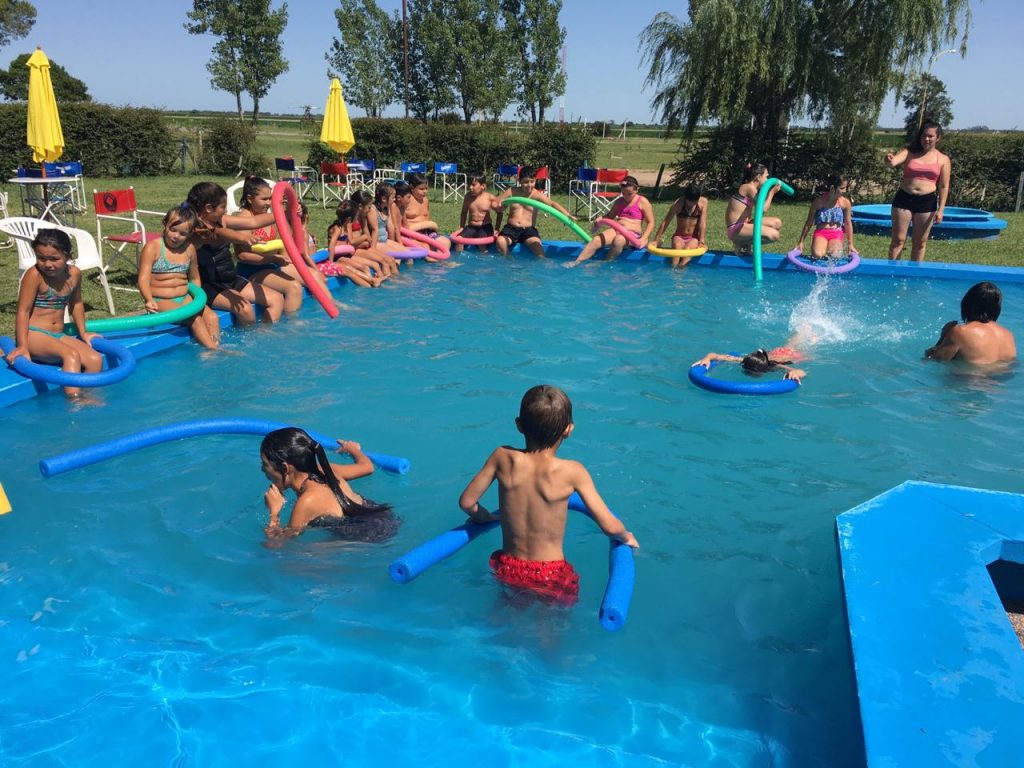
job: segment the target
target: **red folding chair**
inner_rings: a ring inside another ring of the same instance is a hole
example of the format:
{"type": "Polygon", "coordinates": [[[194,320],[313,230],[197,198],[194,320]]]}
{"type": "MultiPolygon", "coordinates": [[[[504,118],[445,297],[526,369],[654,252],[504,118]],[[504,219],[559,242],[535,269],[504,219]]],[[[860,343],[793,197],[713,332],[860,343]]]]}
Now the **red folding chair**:
{"type": "Polygon", "coordinates": [[[129,188],[102,192],[94,190],[93,201],[96,214],[97,238],[101,250],[104,243],[110,247],[114,252],[109,261],[104,262],[103,270],[105,274],[119,255],[129,246],[135,246],[136,259],[142,245],[163,235],[159,225],[149,232],[138,214],[162,217],[165,213],[138,208],[133,187],[129,188]],[[107,234],[103,233],[104,222],[118,231],[107,234]],[[124,231],[127,224],[129,231],[124,231]]]}
{"type": "Polygon", "coordinates": [[[327,208],[328,195],[339,201],[348,197],[354,190],[354,178],[350,178],[349,165],[344,161],[338,162],[321,162],[320,167],[321,198],[323,207],[327,208]]]}

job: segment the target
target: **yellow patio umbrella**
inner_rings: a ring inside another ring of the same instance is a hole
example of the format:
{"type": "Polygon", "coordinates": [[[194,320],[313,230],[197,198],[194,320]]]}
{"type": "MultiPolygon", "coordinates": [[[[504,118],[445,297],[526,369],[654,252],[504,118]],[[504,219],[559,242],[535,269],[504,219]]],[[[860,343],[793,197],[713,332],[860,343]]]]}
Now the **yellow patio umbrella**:
{"type": "Polygon", "coordinates": [[[41,49],[37,48],[26,63],[29,68],[27,119],[27,144],[32,149],[34,162],[52,162],[60,158],[64,150],[64,139],[50,74],[50,62],[41,49]]]}
{"type": "Polygon", "coordinates": [[[355,142],[350,120],[342,93],[342,88],[338,78],[332,78],[329,95],[326,103],[320,138],[321,142],[325,143],[340,154],[346,153],[354,146],[355,142]]]}

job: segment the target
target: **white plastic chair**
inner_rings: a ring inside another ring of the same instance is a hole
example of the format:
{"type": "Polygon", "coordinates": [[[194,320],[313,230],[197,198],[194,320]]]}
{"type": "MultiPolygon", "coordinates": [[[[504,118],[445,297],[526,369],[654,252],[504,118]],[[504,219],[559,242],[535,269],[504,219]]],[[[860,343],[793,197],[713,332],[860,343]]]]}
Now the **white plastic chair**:
{"type": "MultiPolygon", "coordinates": [[[[9,216],[8,203],[9,200],[8,193],[0,191],[0,219],[6,218],[9,216]]],[[[13,247],[14,243],[13,239],[9,236],[0,241],[0,249],[4,249],[13,247]]]]}
{"type": "Polygon", "coordinates": [[[115,309],[111,291],[95,239],[87,230],[56,225],[48,221],[26,217],[10,217],[0,220],[0,230],[11,236],[16,245],[19,259],[19,281],[27,271],[35,266],[36,258],[31,243],[39,229],[58,229],[66,232],[73,241],[75,256],[74,263],[83,273],[90,269],[97,268],[111,316],[115,314],[115,309]]]}
{"type": "MultiPolygon", "coordinates": [[[[241,208],[241,197],[244,180],[235,183],[227,188],[227,204],[226,213],[229,215],[237,214],[241,208]]],[[[274,188],[276,181],[271,179],[265,179],[270,188],[274,188]]]]}

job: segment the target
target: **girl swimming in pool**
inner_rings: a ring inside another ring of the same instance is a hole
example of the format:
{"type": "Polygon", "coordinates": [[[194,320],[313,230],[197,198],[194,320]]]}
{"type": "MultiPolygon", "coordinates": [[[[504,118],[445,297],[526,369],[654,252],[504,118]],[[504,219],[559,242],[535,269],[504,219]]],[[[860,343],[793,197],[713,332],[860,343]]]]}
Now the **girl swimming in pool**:
{"type": "Polygon", "coordinates": [[[265,531],[268,537],[275,538],[299,535],[306,527],[324,527],[345,538],[367,541],[381,541],[393,535],[397,527],[390,505],[377,503],[363,497],[352,489],[347,481],[372,474],[374,467],[357,442],[338,441],[337,452],[350,455],[356,462],[352,464],[331,464],[328,460],[324,447],[303,430],[291,426],[268,433],[260,444],[261,469],[271,483],[263,497],[270,519],[265,531]],[[280,514],[285,502],[284,490],[292,490],[297,497],[287,526],[281,527],[280,514]]]}
{"type": "MultiPolygon", "coordinates": [[[[25,273],[19,287],[15,323],[15,347],[6,357],[11,364],[19,357],[59,362],[63,371],[71,373],[98,372],[102,369],[102,356],[92,348],[90,341],[99,335],[85,329],[85,311],[81,296],[81,271],[69,263],[73,259],[71,240],[66,232],[56,229],[40,229],[31,244],[36,256],[36,266],[25,273]],[[65,334],[65,308],[69,312],[77,331],[77,338],[65,334]]],[[[72,398],[82,397],[78,387],[64,387],[65,394],[72,398]]]]}
{"type": "Polygon", "coordinates": [[[848,244],[849,251],[854,252],[853,232],[850,201],[845,197],[848,187],[848,182],[841,174],[835,174],[828,179],[824,189],[812,203],[805,223],[795,250],[803,252],[805,238],[814,226],[811,259],[823,259],[830,256],[834,257],[841,254],[844,238],[848,244]]]}
{"type": "MultiPolygon", "coordinates": [[[[690,183],[685,187],[683,195],[672,205],[653,238],[655,243],[659,243],[670,222],[675,220],[675,229],[671,239],[670,249],[685,250],[706,247],[706,235],[708,200],[703,195],[703,184],[690,183]]],[[[690,262],[690,257],[671,257],[671,267],[681,266],[685,267],[690,262]]]]}
{"type": "MultiPolygon", "coordinates": [[[[152,313],[174,309],[191,301],[188,292],[189,283],[200,286],[200,280],[195,248],[190,239],[198,219],[195,210],[186,205],[171,208],[164,217],[162,238],[147,243],[140,252],[137,285],[145,303],[146,311],[152,313]]],[[[200,313],[182,322],[190,331],[197,343],[209,349],[216,349],[219,345],[220,329],[218,316],[210,307],[206,305],[200,313]]]]}
{"type": "MultiPolygon", "coordinates": [[[[740,186],[736,194],[732,195],[728,202],[725,215],[726,235],[734,245],[737,254],[748,253],[754,237],[753,222],[756,199],[761,187],[768,180],[768,169],[761,163],[748,163],[744,169],[740,186]]],[[[760,238],[764,241],[773,243],[779,240],[782,223],[780,218],[762,216],[760,238]]],[[[763,211],[767,213],[778,187],[769,191],[765,199],[763,211]]]]}
{"type": "Polygon", "coordinates": [[[784,379],[800,382],[807,372],[791,366],[808,358],[795,347],[799,342],[799,334],[795,334],[783,346],[768,350],[761,348],[741,357],[727,354],[709,353],[699,360],[693,363],[691,367],[701,366],[709,369],[712,362],[723,362],[740,363],[745,373],[759,375],[777,370],[785,371],[784,379]]]}

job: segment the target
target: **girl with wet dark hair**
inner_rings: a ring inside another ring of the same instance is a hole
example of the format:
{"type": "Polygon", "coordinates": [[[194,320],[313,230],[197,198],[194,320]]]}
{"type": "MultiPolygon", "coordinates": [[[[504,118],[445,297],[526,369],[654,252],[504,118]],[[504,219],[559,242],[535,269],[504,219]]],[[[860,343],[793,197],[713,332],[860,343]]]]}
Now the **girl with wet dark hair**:
{"type": "Polygon", "coordinates": [[[741,357],[733,355],[716,353],[709,353],[699,360],[693,363],[691,367],[701,366],[709,369],[712,362],[722,362],[739,363],[745,373],[752,375],[759,375],[778,370],[785,371],[784,379],[800,382],[806,374],[804,370],[793,367],[793,363],[800,362],[806,359],[805,355],[795,348],[798,336],[794,336],[783,346],[768,350],[761,348],[741,357]]]}
{"type": "Polygon", "coordinates": [[[886,163],[893,168],[903,166],[903,172],[898,191],[891,205],[892,235],[889,252],[889,260],[900,260],[908,232],[912,224],[912,242],[911,261],[923,261],[927,242],[933,223],[942,223],[950,182],[951,166],[949,157],[937,149],[937,145],[942,133],[941,127],[933,121],[925,120],[910,145],[898,152],[885,154],[886,163]]]}
{"type": "Polygon", "coordinates": [[[363,497],[352,489],[347,481],[372,474],[374,468],[369,458],[363,453],[359,444],[351,441],[338,441],[337,452],[350,455],[354,460],[353,464],[331,464],[322,445],[301,429],[290,427],[269,432],[262,441],[260,452],[262,471],[272,483],[263,496],[270,518],[266,533],[273,538],[298,535],[307,527],[329,528],[334,534],[342,538],[364,541],[381,541],[391,537],[397,529],[397,522],[392,514],[390,505],[377,503],[363,497]],[[285,502],[284,490],[293,490],[297,496],[287,527],[281,527],[280,514],[285,502]]]}

